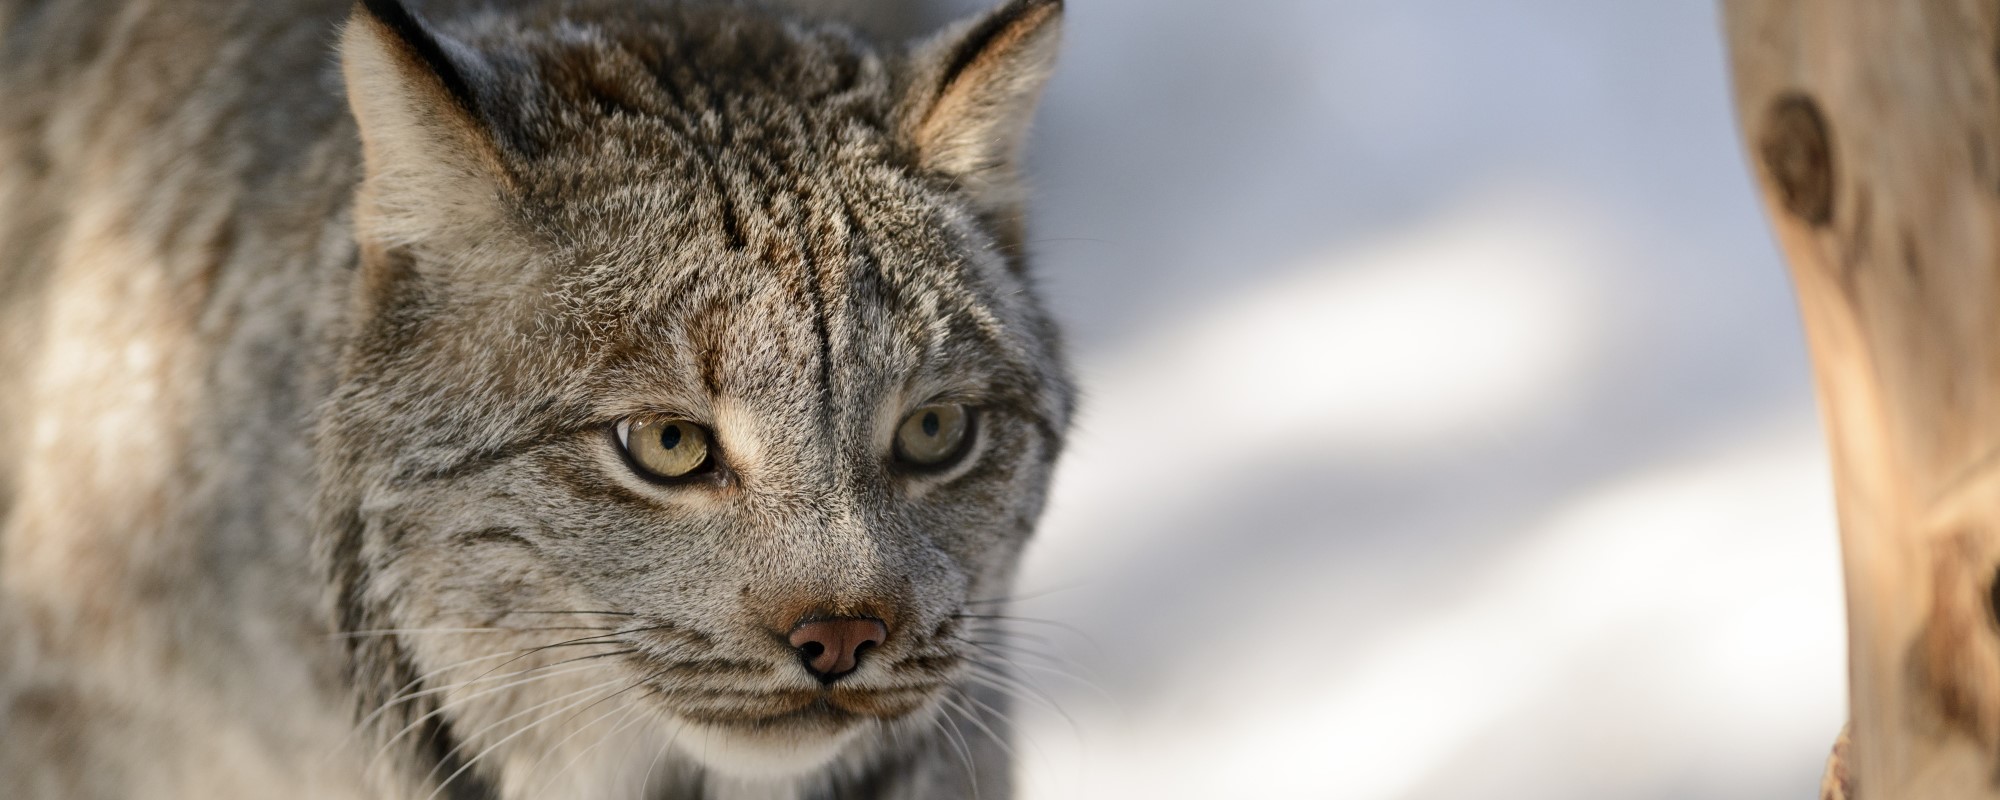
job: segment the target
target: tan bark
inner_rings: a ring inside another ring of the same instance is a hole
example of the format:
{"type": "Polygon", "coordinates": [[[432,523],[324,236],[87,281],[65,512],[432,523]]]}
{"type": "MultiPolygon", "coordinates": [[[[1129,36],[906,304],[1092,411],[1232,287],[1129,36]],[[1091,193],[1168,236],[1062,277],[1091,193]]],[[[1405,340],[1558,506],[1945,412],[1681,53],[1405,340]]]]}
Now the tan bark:
{"type": "Polygon", "coordinates": [[[1833,457],[1848,601],[1851,738],[1830,762],[1824,795],[1858,800],[2000,797],[2000,629],[1994,611],[1996,567],[2000,567],[2000,63],[2000,5],[1987,0],[1725,0],[1738,117],[1772,223],[1786,255],[1811,348],[1819,402],[1833,457]]]}

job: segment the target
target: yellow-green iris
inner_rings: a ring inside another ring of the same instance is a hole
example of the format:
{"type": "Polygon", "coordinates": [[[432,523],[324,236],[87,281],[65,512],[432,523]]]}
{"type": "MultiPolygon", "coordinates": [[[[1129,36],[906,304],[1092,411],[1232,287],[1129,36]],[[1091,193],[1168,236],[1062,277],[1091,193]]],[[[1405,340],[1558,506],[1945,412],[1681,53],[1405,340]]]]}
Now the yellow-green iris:
{"type": "Polygon", "coordinates": [[[707,428],[685,419],[663,418],[634,418],[620,423],[618,431],[620,442],[636,465],[643,471],[656,477],[672,479],[691,475],[707,465],[711,455],[711,438],[707,428]]]}
{"type": "Polygon", "coordinates": [[[970,416],[965,406],[954,404],[935,404],[921,407],[910,413],[898,426],[895,442],[896,455],[905,462],[922,467],[933,467],[943,465],[961,455],[968,441],[970,416]]]}

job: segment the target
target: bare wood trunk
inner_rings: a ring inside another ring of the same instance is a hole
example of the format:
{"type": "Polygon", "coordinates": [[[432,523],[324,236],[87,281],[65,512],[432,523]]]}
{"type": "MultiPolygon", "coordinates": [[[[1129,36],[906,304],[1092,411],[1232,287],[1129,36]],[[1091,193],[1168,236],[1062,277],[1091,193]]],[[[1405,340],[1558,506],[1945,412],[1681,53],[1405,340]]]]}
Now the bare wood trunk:
{"type": "Polygon", "coordinates": [[[1739,118],[1773,226],[1788,259],[1813,357],[1820,406],[1833,454],[1848,602],[1851,736],[1829,764],[1825,795],[1860,799],[2000,798],[2000,627],[1994,619],[1996,567],[2000,567],[2000,62],[2000,4],[1985,0],[1726,0],[1724,4],[1739,118]]]}

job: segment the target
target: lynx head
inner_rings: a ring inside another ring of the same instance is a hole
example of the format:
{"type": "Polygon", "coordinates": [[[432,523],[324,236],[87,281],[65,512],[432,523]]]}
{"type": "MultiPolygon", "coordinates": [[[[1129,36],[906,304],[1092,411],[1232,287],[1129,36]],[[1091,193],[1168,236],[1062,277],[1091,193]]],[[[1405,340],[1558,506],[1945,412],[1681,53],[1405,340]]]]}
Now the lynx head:
{"type": "Polygon", "coordinates": [[[837,28],[784,21],[730,5],[562,2],[534,11],[426,23],[391,0],[365,0],[346,25],[340,54],[365,163],[355,211],[360,254],[335,390],[318,423],[320,553],[367,722],[415,767],[523,782],[619,724],[675,740],[691,760],[733,775],[796,775],[862,749],[890,729],[921,725],[979,655],[968,627],[1002,595],[1039,512],[1072,404],[1055,337],[1024,272],[1016,162],[1026,122],[1057,46],[1060,0],[1017,0],[910,49],[879,49],[837,28]]]}

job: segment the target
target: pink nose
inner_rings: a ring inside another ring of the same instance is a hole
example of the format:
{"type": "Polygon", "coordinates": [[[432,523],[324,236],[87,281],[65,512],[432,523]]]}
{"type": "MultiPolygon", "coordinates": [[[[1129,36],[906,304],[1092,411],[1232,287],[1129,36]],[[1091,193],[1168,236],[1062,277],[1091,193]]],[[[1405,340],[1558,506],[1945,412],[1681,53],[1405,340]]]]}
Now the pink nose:
{"type": "Polygon", "coordinates": [[[844,617],[799,622],[790,633],[789,642],[799,653],[804,664],[822,683],[830,683],[855,670],[863,652],[886,641],[888,630],[882,621],[872,618],[844,617]]]}

